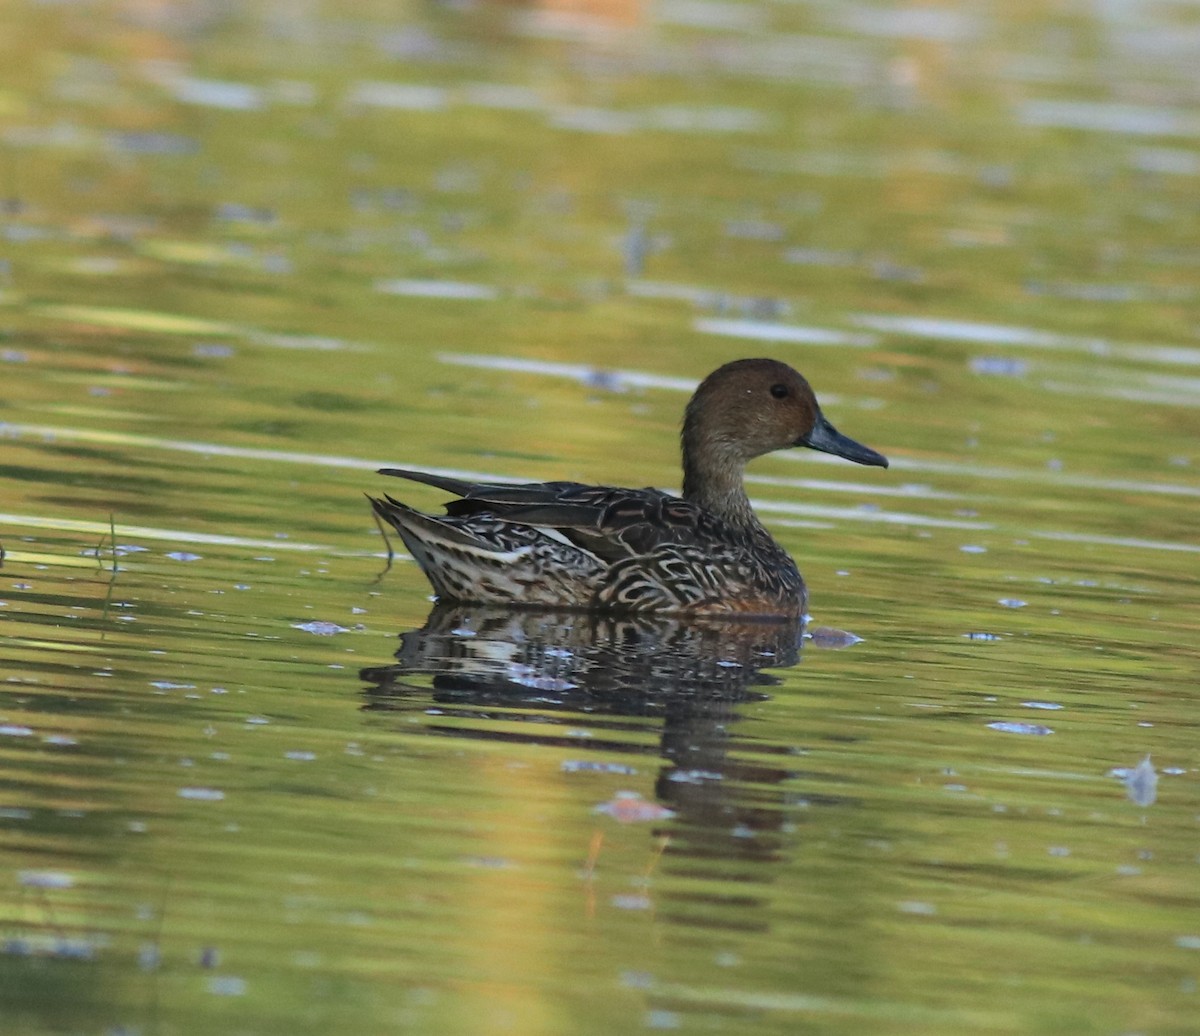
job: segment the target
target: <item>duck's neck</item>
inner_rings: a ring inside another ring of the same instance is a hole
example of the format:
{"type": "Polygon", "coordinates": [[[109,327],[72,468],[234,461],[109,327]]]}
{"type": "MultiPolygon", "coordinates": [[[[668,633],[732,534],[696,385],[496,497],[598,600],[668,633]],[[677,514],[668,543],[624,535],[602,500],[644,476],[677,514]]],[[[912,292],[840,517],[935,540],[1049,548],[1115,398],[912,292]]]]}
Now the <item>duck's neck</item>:
{"type": "Polygon", "coordinates": [[[730,445],[717,440],[703,438],[690,429],[685,429],[683,437],[683,498],[703,508],[729,524],[749,528],[761,528],[746,494],[743,481],[745,461],[730,445]]]}

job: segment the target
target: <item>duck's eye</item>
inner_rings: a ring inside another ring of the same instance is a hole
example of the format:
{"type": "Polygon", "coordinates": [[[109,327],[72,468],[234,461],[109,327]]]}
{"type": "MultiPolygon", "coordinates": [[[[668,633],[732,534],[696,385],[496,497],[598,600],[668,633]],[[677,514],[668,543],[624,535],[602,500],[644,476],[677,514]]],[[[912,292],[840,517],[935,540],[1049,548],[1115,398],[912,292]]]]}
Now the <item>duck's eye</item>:
{"type": "Polygon", "coordinates": [[[777,399],[782,399],[787,397],[790,393],[788,386],[782,383],[777,383],[771,386],[770,391],[771,395],[777,399]]]}

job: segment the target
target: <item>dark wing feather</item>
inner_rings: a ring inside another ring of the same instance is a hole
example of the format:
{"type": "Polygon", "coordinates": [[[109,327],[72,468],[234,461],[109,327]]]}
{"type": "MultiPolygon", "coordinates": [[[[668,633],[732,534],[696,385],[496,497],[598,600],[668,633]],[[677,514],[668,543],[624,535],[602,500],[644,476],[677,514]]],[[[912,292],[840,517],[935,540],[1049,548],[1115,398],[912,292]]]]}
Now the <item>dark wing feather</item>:
{"type": "Polygon", "coordinates": [[[455,493],[459,498],[445,504],[447,515],[461,519],[486,514],[505,522],[557,530],[570,541],[610,563],[634,556],[643,556],[665,544],[703,547],[720,544],[727,534],[722,522],[694,504],[651,488],[632,489],[596,486],[564,481],[525,484],[479,483],[407,469],[383,468],[379,473],[410,479],[455,493]]]}

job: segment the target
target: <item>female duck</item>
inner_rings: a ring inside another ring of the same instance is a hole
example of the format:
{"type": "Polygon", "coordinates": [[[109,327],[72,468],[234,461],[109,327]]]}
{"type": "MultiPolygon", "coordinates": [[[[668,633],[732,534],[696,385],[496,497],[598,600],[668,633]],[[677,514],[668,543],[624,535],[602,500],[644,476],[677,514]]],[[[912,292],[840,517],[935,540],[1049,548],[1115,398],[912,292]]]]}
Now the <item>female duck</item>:
{"type": "Polygon", "coordinates": [[[395,528],[441,598],[449,600],[614,611],[775,616],[798,616],[806,610],[806,588],[796,565],[756,518],[744,489],[743,474],[747,461],[775,450],[802,445],[862,464],[888,467],[886,457],[838,433],[823,416],[809,383],[788,365],[769,359],[743,359],[723,365],[700,384],[686,409],[682,432],[683,498],[650,489],[628,489],[559,482],[517,485],[477,483],[404,469],[384,468],[380,472],[442,488],[459,496],[445,506],[446,516],[424,514],[388,496],[371,500],[376,513],[395,528]]]}

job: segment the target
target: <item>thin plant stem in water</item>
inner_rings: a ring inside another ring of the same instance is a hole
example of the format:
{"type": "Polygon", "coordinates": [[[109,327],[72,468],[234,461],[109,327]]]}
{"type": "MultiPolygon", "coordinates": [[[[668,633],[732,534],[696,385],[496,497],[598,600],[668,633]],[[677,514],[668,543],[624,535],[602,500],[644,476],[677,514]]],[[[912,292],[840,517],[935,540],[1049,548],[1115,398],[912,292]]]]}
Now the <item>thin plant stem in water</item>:
{"type": "Polygon", "coordinates": [[[372,517],[384,541],[387,553],[386,556],[386,565],[379,573],[374,582],[378,583],[391,568],[393,564],[395,553],[386,530],[377,513],[372,509],[372,517]]]}
{"type": "MultiPolygon", "coordinates": [[[[115,518],[111,511],[109,516],[110,532],[110,546],[112,562],[111,573],[108,583],[102,615],[101,639],[104,639],[116,578],[119,569],[117,561],[118,553],[115,531],[115,518]]],[[[96,553],[98,562],[103,570],[101,558],[103,543],[103,538],[96,548],[96,553]]]]}

